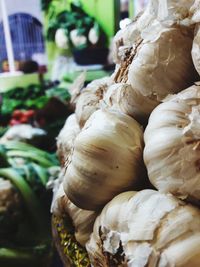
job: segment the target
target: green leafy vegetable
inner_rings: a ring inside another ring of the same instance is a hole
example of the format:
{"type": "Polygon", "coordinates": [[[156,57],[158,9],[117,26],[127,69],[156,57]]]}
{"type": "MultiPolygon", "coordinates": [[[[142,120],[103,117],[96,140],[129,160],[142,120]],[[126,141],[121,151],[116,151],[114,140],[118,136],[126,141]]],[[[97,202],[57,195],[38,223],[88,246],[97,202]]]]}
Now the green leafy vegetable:
{"type": "Polygon", "coordinates": [[[53,88],[46,91],[46,94],[48,97],[49,98],[55,97],[62,100],[69,101],[71,96],[70,95],[68,91],[69,90],[67,90],[64,88],[59,87],[57,88],[53,88]]]}
{"type": "Polygon", "coordinates": [[[46,235],[46,231],[47,217],[46,213],[42,208],[40,203],[38,199],[33,191],[23,177],[23,176],[20,175],[18,171],[12,168],[6,168],[4,169],[0,169],[0,176],[4,178],[9,179],[17,188],[20,192],[25,202],[26,207],[32,218],[36,227],[41,235],[46,235]]]}
{"type": "Polygon", "coordinates": [[[106,38],[105,34],[95,19],[87,14],[83,9],[80,2],[78,1],[71,3],[71,5],[70,10],[65,10],[59,13],[58,14],[54,13],[49,17],[49,21],[48,26],[46,32],[46,36],[48,41],[55,41],[55,37],[57,29],[65,29],[67,34],[66,34],[68,38],[71,49],[82,49],[88,47],[92,45],[89,40],[88,37],[89,32],[91,28],[96,27],[98,26],[99,42],[95,45],[97,45],[101,47],[105,47],[106,42],[106,38]],[[78,33],[78,35],[82,35],[86,37],[87,41],[85,45],[79,46],[74,47],[74,45],[71,39],[70,32],[75,29],[76,29],[78,33]]]}
{"type": "Polygon", "coordinates": [[[16,87],[2,94],[3,100],[2,106],[1,109],[1,115],[2,117],[9,116],[13,113],[14,110],[19,109],[23,110],[32,109],[41,109],[48,104],[48,103],[52,97],[56,97],[61,100],[69,101],[70,97],[70,95],[67,89],[68,88],[60,88],[57,84],[53,83],[49,85],[48,84],[40,85],[32,84],[25,88],[16,87]]]}
{"type": "Polygon", "coordinates": [[[46,187],[50,174],[49,166],[57,168],[58,162],[55,154],[51,154],[22,142],[8,141],[0,145],[0,162],[4,168],[0,168],[0,176],[2,179],[2,184],[6,180],[11,181],[11,188],[2,187],[1,189],[6,198],[6,203],[10,203],[10,209],[8,210],[8,205],[0,203],[0,224],[1,228],[0,235],[0,266],[13,267],[21,267],[50,266],[49,260],[51,256],[52,247],[51,242],[51,235],[50,220],[49,205],[50,201],[46,187]],[[2,164],[5,156],[6,164],[2,164]],[[7,234],[5,235],[5,230],[7,234]]]}

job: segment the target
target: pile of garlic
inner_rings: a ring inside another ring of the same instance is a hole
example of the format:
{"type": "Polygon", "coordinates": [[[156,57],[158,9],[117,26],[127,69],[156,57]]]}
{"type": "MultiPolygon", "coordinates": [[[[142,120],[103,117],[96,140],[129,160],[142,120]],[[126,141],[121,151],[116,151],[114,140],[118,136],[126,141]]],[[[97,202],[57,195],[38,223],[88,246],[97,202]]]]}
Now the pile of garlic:
{"type": "MultiPolygon", "coordinates": [[[[116,65],[115,71],[110,77],[94,81],[81,91],[76,100],[75,113],[67,121],[58,138],[58,152],[62,161],[62,205],[59,209],[70,216],[75,226],[81,229],[81,236],[88,240],[86,246],[92,265],[98,267],[128,266],[133,267],[200,267],[200,212],[198,206],[200,202],[200,85],[199,81],[200,67],[200,32],[199,28],[200,18],[200,0],[149,0],[147,7],[131,24],[116,34],[113,54],[116,65]],[[89,228],[85,229],[83,225],[88,223],[89,228]],[[153,187],[159,191],[147,189],[153,187]],[[73,119],[74,123],[69,122],[73,119]]],[[[56,204],[61,197],[58,193],[56,204]]],[[[81,245],[86,244],[80,240],[81,245]]]]}
{"type": "Polygon", "coordinates": [[[183,267],[198,267],[200,263],[200,210],[184,203],[169,195],[162,194],[153,190],[145,190],[138,192],[126,192],[119,195],[106,205],[100,215],[95,222],[92,234],[89,241],[86,246],[91,260],[92,266],[107,266],[156,267],[170,266],[183,267]]]}

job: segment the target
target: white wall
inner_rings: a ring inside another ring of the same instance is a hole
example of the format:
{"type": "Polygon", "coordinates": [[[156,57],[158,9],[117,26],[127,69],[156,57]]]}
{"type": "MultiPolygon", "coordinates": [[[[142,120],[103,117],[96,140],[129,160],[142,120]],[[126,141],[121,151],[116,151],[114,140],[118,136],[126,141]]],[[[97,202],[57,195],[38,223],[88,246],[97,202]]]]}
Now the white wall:
{"type": "MultiPolygon", "coordinates": [[[[42,22],[42,14],[40,6],[40,0],[5,0],[8,13],[8,15],[14,14],[15,13],[22,12],[30,14],[35,17],[40,21],[42,22]]],[[[0,20],[2,19],[1,14],[1,10],[0,13],[0,20]]]]}

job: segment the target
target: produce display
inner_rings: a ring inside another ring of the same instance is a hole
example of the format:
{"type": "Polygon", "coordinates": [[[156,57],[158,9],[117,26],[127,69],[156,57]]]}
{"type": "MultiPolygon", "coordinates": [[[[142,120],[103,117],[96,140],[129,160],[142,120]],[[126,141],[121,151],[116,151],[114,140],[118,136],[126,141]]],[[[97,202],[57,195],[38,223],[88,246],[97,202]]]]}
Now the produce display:
{"type": "Polygon", "coordinates": [[[14,119],[15,118],[21,118],[23,114],[19,114],[20,110],[39,109],[44,107],[48,102],[51,97],[56,95],[58,96],[58,92],[62,90],[61,95],[64,98],[69,101],[70,97],[69,92],[67,95],[67,90],[59,89],[57,83],[53,83],[47,84],[49,83],[42,85],[32,84],[25,88],[17,87],[10,90],[6,92],[2,93],[2,98],[3,98],[1,110],[1,115],[2,117],[12,115],[14,119]],[[65,97],[63,93],[65,93],[65,97]]]}
{"type": "Polygon", "coordinates": [[[17,109],[12,113],[12,117],[9,123],[12,127],[13,126],[18,124],[29,123],[31,124],[31,120],[32,122],[35,114],[35,111],[31,109],[29,110],[24,111],[22,110],[17,110],[17,109]]]}
{"type": "Polygon", "coordinates": [[[125,114],[113,112],[106,110],[98,110],[90,117],[81,131],[74,140],[74,145],[70,162],[64,167],[67,167],[63,182],[64,190],[70,200],[76,205],[81,208],[91,210],[95,210],[105,204],[120,192],[128,190],[133,187],[138,188],[144,181],[141,173],[142,171],[143,132],[139,124],[133,119],[125,114]]]}
{"type": "Polygon", "coordinates": [[[70,10],[65,10],[57,14],[53,13],[55,12],[52,2],[52,9],[51,16],[49,22],[50,22],[47,29],[47,39],[50,41],[55,41],[58,47],[64,49],[68,49],[69,47],[72,49],[82,49],[93,45],[102,46],[105,41],[105,35],[99,25],[95,19],[88,15],[83,9],[79,1],[75,3],[70,3],[70,10]]]}
{"type": "Polygon", "coordinates": [[[50,154],[46,152],[25,143],[13,141],[4,141],[0,142],[0,231],[0,266],[12,267],[39,266],[50,266],[53,251],[52,248],[49,207],[51,199],[51,192],[47,190],[46,186],[50,178],[55,179],[59,170],[58,163],[55,154],[50,154]]]}
{"type": "Polygon", "coordinates": [[[40,128],[34,127],[32,125],[23,123],[24,124],[18,123],[20,124],[11,125],[4,134],[1,138],[1,142],[6,140],[9,141],[15,140],[16,141],[22,141],[26,143],[34,144],[38,144],[39,143],[46,138],[47,134],[44,130],[40,128]]]}
{"type": "Polygon", "coordinates": [[[140,94],[133,90],[131,85],[126,83],[116,83],[111,86],[108,89],[104,96],[102,103],[102,107],[106,106],[110,108],[109,109],[121,112],[130,116],[136,119],[141,122],[145,123],[145,121],[140,118],[144,117],[147,111],[151,101],[147,98],[143,98],[140,94]],[[141,112],[141,106],[143,110],[141,112]]]}
{"type": "Polygon", "coordinates": [[[55,201],[52,206],[52,210],[54,214],[54,215],[61,216],[64,214],[69,216],[72,220],[75,231],[75,237],[78,242],[83,246],[84,246],[89,239],[92,232],[94,222],[98,214],[98,213],[93,211],[83,210],[74,205],[67,197],[64,192],[63,188],[61,184],[57,192],[56,191],[55,201]],[[87,224],[83,223],[87,220],[87,224]]]}
{"type": "Polygon", "coordinates": [[[86,249],[79,244],[76,240],[74,236],[74,231],[73,224],[68,216],[61,217],[53,215],[52,218],[52,233],[54,240],[56,246],[59,252],[59,254],[63,262],[64,266],[71,266],[88,267],[90,266],[90,262],[86,249]]]}
{"type": "MultiPolygon", "coordinates": [[[[141,29],[133,25],[133,27],[136,27],[132,40],[133,46],[120,46],[120,53],[121,59],[114,78],[116,83],[125,83],[129,84],[134,92],[131,94],[132,106],[137,106],[137,110],[135,113],[135,117],[140,121],[147,120],[152,111],[162,100],[165,96],[171,93],[176,93],[186,88],[193,83],[197,76],[197,74],[192,61],[191,53],[193,38],[193,28],[177,25],[167,27],[157,22],[155,22],[147,28],[141,29]],[[145,105],[139,105],[137,101],[141,102],[148,101],[145,105]]],[[[137,23],[140,25],[140,20],[133,23],[137,23]]],[[[126,102],[129,103],[129,97],[126,102]]]]}
{"type": "MultiPolygon", "coordinates": [[[[70,105],[70,94],[67,88],[65,83],[54,82],[50,82],[46,81],[45,83],[38,85],[36,84],[32,84],[25,88],[21,88],[17,87],[5,92],[1,94],[2,98],[0,109],[0,136],[4,135],[5,133],[10,127],[20,125],[28,125],[34,127],[33,132],[35,128],[43,130],[46,134],[46,138],[41,139],[39,143],[33,143],[43,149],[49,150],[50,147],[55,147],[55,139],[67,116],[72,113],[72,109],[70,105]]],[[[30,132],[28,126],[26,131],[24,126],[25,132],[30,132]]]]}
{"type": "MultiPolygon", "coordinates": [[[[200,77],[200,0],[149,0],[146,7],[130,24],[118,31],[113,40],[113,58],[116,65],[112,75],[87,83],[85,71],[70,85],[64,81],[44,82],[39,85],[33,84],[25,88],[16,87],[1,94],[0,103],[0,267],[60,267],[58,263],[53,264],[55,246],[65,267],[200,267],[200,77]]],[[[79,3],[67,3],[70,10],[53,10],[58,1],[42,1],[42,7],[49,19],[46,32],[48,41],[54,41],[61,52],[69,54],[70,49],[75,59],[83,57],[80,64],[94,60],[105,62],[100,50],[107,55],[107,43],[105,35],[96,20],[85,13],[79,3]],[[85,58],[85,51],[90,53],[85,58]]]]}
{"type": "Polygon", "coordinates": [[[165,102],[161,104],[152,112],[144,134],[145,143],[144,158],[147,168],[150,181],[156,188],[165,193],[169,192],[183,199],[187,198],[199,201],[200,199],[200,127],[200,85],[193,85],[193,86],[183,91],[176,95],[170,97],[165,102]]]}
{"type": "Polygon", "coordinates": [[[112,78],[106,77],[104,78],[95,80],[88,84],[87,87],[82,89],[80,96],[77,100],[75,112],[76,116],[76,118],[81,128],[82,128],[87,120],[88,120],[92,113],[99,109],[100,105],[100,101],[101,101],[110,84],[112,84],[112,78]]]}
{"type": "Polygon", "coordinates": [[[200,74],[200,60],[199,56],[200,48],[200,26],[198,23],[195,28],[195,35],[193,43],[192,52],[192,56],[195,67],[199,74],[200,74]]]}
{"type": "Polygon", "coordinates": [[[80,131],[80,127],[76,119],[76,118],[75,114],[73,114],[69,116],[66,121],[57,138],[57,153],[59,158],[62,165],[66,162],[70,154],[71,148],[73,147],[73,143],[76,137],[80,131]]]}
{"type": "Polygon", "coordinates": [[[93,266],[178,266],[190,266],[195,267],[199,266],[200,244],[200,213],[199,209],[186,204],[169,195],[162,194],[152,190],[144,190],[139,192],[127,192],[119,195],[106,205],[102,211],[100,216],[96,219],[90,240],[86,246],[93,266]]]}
{"type": "Polygon", "coordinates": [[[63,171],[61,171],[59,177],[56,181],[53,189],[54,193],[54,196],[52,201],[51,210],[53,214],[52,219],[52,232],[54,240],[55,246],[57,247],[60,256],[65,266],[74,266],[74,265],[82,267],[89,267],[90,263],[88,255],[84,247],[85,243],[89,240],[90,235],[92,232],[94,222],[98,214],[97,212],[91,211],[83,210],[74,205],[66,196],[64,192],[62,184],[64,175],[63,171]],[[87,223],[84,222],[87,221],[87,223]]]}
{"type": "Polygon", "coordinates": [[[81,1],[72,1],[68,3],[68,8],[59,8],[60,12],[56,12],[57,1],[51,1],[51,2],[48,8],[48,23],[46,31],[46,36],[47,40],[51,42],[55,42],[57,48],[64,50],[68,55],[73,54],[74,60],[77,64],[81,65],[100,64],[105,64],[107,60],[108,51],[107,46],[108,41],[106,35],[103,30],[101,26],[95,18],[85,12],[82,6],[81,1]]]}
{"type": "Polygon", "coordinates": [[[199,63],[199,42],[200,4],[199,0],[186,1],[166,0],[167,1],[150,0],[145,10],[131,23],[124,29],[120,30],[115,36],[113,51],[116,68],[111,77],[93,82],[76,95],[75,112],[62,130],[57,141],[58,152],[62,166],[58,185],[54,187],[53,214],[52,221],[55,240],[59,253],[63,260],[64,266],[84,266],[80,259],[90,259],[85,266],[104,267],[126,266],[135,267],[200,267],[200,214],[199,205],[200,183],[199,153],[200,141],[200,106],[199,63]],[[81,237],[85,237],[84,242],[77,234],[81,228],[81,237]],[[91,220],[85,214],[98,216],[91,220]],[[84,244],[90,233],[89,240],[84,244]],[[72,231],[69,225],[74,226],[72,231]]]}

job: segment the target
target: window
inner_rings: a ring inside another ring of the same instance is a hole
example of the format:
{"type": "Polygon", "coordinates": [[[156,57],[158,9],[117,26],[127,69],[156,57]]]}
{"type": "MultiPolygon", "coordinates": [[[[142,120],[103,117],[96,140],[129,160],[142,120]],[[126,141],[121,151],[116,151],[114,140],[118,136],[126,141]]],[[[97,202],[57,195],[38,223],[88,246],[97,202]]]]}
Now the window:
{"type": "Polygon", "coordinates": [[[40,8],[40,1],[34,0],[14,0],[0,0],[1,4],[5,5],[4,16],[6,11],[7,21],[9,25],[9,29],[6,30],[10,32],[10,39],[4,35],[4,31],[5,23],[3,14],[0,14],[0,68],[1,72],[8,71],[8,65],[12,65],[11,64],[12,58],[13,56],[15,63],[15,69],[18,69],[19,63],[29,61],[36,61],[39,65],[46,64],[45,59],[45,51],[42,24],[41,22],[42,18],[40,8]],[[8,52],[9,41],[11,41],[11,54],[8,55],[9,51],[8,52]]]}

